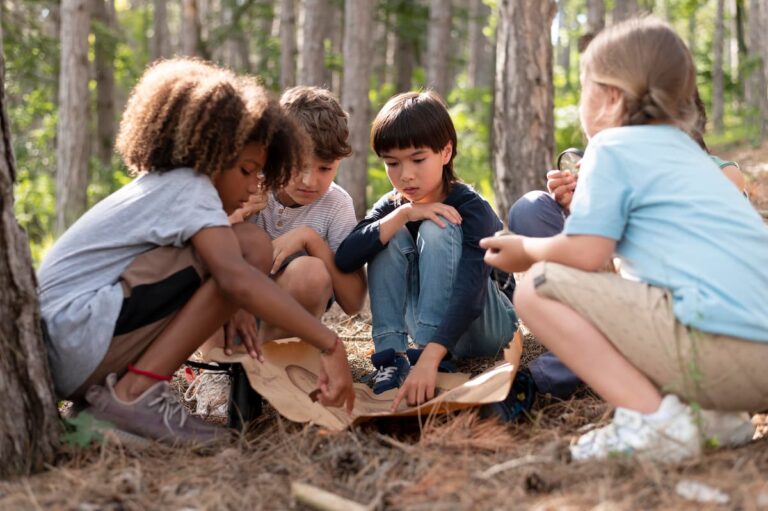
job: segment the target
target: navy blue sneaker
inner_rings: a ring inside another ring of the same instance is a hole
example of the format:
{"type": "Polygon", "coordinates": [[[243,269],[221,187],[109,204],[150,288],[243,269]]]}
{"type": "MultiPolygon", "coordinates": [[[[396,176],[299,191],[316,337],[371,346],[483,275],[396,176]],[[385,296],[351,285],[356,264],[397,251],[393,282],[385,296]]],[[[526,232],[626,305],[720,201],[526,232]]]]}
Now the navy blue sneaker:
{"type": "Polygon", "coordinates": [[[507,397],[501,402],[487,404],[480,407],[480,416],[484,418],[497,417],[501,422],[508,423],[515,422],[528,414],[533,404],[537,390],[535,383],[528,369],[522,369],[517,373],[507,397]]]}
{"type": "Polygon", "coordinates": [[[410,365],[408,359],[390,348],[380,352],[374,353],[371,358],[373,364],[376,369],[376,373],[373,377],[373,390],[374,394],[380,394],[389,390],[400,387],[405,380],[410,370],[410,365]]]}
{"type": "MultiPolygon", "coordinates": [[[[457,372],[457,367],[454,361],[450,359],[451,355],[449,352],[440,362],[438,366],[438,372],[451,373],[457,372]]],[[[406,350],[406,354],[411,366],[416,365],[420,357],[424,350],[423,348],[411,348],[406,350]]]]}

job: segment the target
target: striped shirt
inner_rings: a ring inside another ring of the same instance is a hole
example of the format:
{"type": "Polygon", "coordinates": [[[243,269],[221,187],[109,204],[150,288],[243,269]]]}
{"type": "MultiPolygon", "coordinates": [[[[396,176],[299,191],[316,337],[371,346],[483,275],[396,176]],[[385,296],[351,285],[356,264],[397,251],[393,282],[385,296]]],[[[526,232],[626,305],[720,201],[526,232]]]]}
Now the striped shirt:
{"type": "Polygon", "coordinates": [[[351,197],[346,191],[335,183],[332,183],[327,192],[317,200],[305,206],[287,207],[281,204],[273,191],[269,193],[265,209],[249,218],[249,220],[264,229],[273,240],[282,235],[300,226],[307,226],[315,230],[328,245],[331,251],[335,253],[341,243],[353,229],[357,222],[351,197]]]}

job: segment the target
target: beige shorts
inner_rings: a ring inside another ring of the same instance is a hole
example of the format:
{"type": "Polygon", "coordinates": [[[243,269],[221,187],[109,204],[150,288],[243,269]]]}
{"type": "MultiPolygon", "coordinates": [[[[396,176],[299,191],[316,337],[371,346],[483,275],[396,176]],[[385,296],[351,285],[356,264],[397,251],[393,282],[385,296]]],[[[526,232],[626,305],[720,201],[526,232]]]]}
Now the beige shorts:
{"type": "Polygon", "coordinates": [[[679,323],[674,316],[672,298],[668,290],[625,279],[616,274],[586,272],[555,263],[543,262],[533,266],[530,271],[538,294],[569,306],[599,329],[621,353],[663,391],[676,394],[705,408],[724,410],[745,410],[758,411],[768,409],[768,342],[755,342],[727,336],[705,333],[679,323]]]}
{"type": "Polygon", "coordinates": [[[192,247],[160,247],[141,254],[126,269],[120,278],[123,289],[124,299],[110,346],[104,358],[96,369],[69,399],[81,399],[90,386],[103,383],[107,375],[115,371],[120,378],[127,370],[128,365],[135,362],[164,329],[176,314],[197,290],[207,277],[208,272],[192,247]]]}

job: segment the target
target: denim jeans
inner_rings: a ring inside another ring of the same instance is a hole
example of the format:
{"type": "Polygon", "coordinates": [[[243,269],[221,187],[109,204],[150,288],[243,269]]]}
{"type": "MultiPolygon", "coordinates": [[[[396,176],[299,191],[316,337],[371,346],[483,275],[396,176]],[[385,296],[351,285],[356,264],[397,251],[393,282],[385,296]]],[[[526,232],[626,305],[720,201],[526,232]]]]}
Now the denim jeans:
{"type": "MultiPolygon", "coordinates": [[[[557,235],[563,231],[565,222],[567,216],[565,211],[554,199],[549,193],[542,191],[532,191],[517,200],[510,209],[508,219],[508,227],[512,232],[529,237],[547,237],[557,235]]],[[[563,399],[570,397],[582,381],[550,351],[541,355],[529,363],[528,367],[539,392],[543,394],[548,393],[556,397],[563,399]]]]}
{"type": "MultiPolygon", "coordinates": [[[[404,226],[395,234],[386,247],[368,265],[369,290],[371,303],[374,345],[377,352],[391,348],[399,352],[405,351],[409,335],[415,344],[423,346],[430,342],[447,311],[456,281],[462,277],[457,273],[462,251],[463,234],[461,227],[446,221],[447,226],[444,230],[432,221],[422,221],[416,240],[404,226]]],[[[499,353],[511,339],[517,327],[517,317],[509,300],[489,277],[486,282],[487,294],[483,310],[450,351],[456,357],[492,356],[499,353]]]]}

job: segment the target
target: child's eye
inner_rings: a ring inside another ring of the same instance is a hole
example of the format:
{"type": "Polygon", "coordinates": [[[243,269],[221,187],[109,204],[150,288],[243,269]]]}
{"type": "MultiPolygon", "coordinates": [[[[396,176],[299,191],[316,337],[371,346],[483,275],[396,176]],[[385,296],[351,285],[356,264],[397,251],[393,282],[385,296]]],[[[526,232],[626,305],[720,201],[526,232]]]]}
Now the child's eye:
{"type": "Polygon", "coordinates": [[[242,174],[246,176],[250,176],[252,173],[252,171],[246,168],[242,167],[240,169],[242,174]]]}
{"type": "Polygon", "coordinates": [[[386,161],[384,162],[387,167],[393,167],[397,166],[398,162],[388,162],[386,161]]]}
{"type": "Polygon", "coordinates": [[[414,163],[419,164],[425,161],[427,159],[425,158],[421,158],[419,159],[413,159],[414,163]]]}

